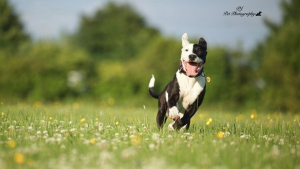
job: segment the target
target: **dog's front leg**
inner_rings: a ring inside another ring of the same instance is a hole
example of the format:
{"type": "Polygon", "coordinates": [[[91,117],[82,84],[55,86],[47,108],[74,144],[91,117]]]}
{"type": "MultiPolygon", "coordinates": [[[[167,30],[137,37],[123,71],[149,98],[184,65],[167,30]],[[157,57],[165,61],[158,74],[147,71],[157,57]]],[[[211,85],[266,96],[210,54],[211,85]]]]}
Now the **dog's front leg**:
{"type": "Polygon", "coordinates": [[[180,118],[179,113],[179,109],[178,111],[177,105],[176,105],[179,98],[179,96],[175,94],[172,94],[169,98],[169,95],[167,91],[166,94],[166,99],[169,110],[169,118],[174,120],[178,120],[180,118]]]}
{"type": "Polygon", "coordinates": [[[185,126],[187,126],[184,128],[188,129],[190,125],[190,120],[196,112],[197,110],[197,105],[194,104],[194,105],[189,106],[185,113],[184,113],[183,117],[182,117],[174,122],[172,125],[173,126],[169,126],[170,129],[171,127],[175,130],[178,130],[185,126]]]}

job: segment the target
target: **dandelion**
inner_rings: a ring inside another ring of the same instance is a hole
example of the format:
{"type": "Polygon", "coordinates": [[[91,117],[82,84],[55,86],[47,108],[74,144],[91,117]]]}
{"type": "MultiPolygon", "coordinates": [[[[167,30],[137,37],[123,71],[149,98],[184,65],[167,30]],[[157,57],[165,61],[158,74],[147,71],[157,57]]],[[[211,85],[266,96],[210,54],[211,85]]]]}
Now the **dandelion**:
{"type": "Polygon", "coordinates": [[[139,145],[141,141],[142,140],[140,136],[136,134],[137,135],[131,135],[130,138],[131,144],[135,146],[139,145]]]}
{"type": "Polygon", "coordinates": [[[250,118],[253,119],[257,117],[256,109],[253,109],[251,112],[250,118]]]}
{"type": "Polygon", "coordinates": [[[23,164],[25,161],[25,156],[21,153],[18,152],[14,154],[14,161],[19,164],[23,164]]]}
{"type": "Polygon", "coordinates": [[[117,120],[115,123],[116,126],[120,124],[119,123],[117,120]]]}
{"type": "Polygon", "coordinates": [[[90,141],[91,144],[95,144],[96,143],[96,139],[95,138],[91,138],[90,141]]]}
{"type": "Polygon", "coordinates": [[[16,142],[12,139],[8,141],[8,145],[10,148],[14,148],[16,146],[16,142]]]}
{"type": "Polygon", "coordinates": [[[85,122],[85,118],[83,118],[79,121],[82,123],[84,123],[85,122]]]}
{"type": "Polygon", "coordinates": [[[223,138],[223,137],[225,133],[221,131],[220,130],[217,134],[218,139],[219,138],[223,138]]]}
{"type": "Polygon", "coordinates": [[[1,112],[1,116],[4,117],[5,115],[5,113],[3,112],[1,112]]]}
{"type": "Polygon", "coordinates": [[[52,117],[49,117],[50,122],[52,119],[52,117]]]}
{"type": "Polygon", "coordinates": [[[206,123],[206,125],[208,125],[212,122],[212,118],[209,118],[206,123]]]}

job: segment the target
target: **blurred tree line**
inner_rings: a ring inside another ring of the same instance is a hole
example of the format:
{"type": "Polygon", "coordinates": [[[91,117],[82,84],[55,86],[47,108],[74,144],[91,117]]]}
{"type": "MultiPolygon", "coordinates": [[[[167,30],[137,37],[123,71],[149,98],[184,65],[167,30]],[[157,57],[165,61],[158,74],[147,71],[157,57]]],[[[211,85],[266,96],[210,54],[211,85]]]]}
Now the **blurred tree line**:
{"type": "MultiPolygon", "coordinates": [[[[179,66],[181,44],[180,37],[175,39],[163,37],[157,29],[149,26],[141,15],[128,5],[119,5],[109,2],[105,7],[98,10],[91,16],[83,15],[78,29],[74,34],[65,36],[58,40],[41,40],[37,42],[31,40],[28,34],[24,31],[18,15],[7,0],[0,0],[0,100],[50,101],[76,99],[76,98],[99,101],[113,98],[118,102],[142,104],[157,103],[148,95],[148,84],[152,73],[156,76],[156,90],[160,92],[173,77],[179,66]]],[[[243,108],[265,108],[269,110],[299,112],[300,108],[300,93],[298,89],[300,85],[300,73],[299,69],[300,61],[297,57],[300,53],[300,10],[300,1],[294,0],[290,1],[282,1],[283,21],[279,26],[266,19],[265,23],[270,31],[269,36],[252,51],[246,53],[239,47],[232,49],[220,46],[208,46],[208,58],[205,68],[206,75],[211,77],[212,81],[207,84],[207,92],[204,105],[218,107],[226,109],[243,108]]]]}

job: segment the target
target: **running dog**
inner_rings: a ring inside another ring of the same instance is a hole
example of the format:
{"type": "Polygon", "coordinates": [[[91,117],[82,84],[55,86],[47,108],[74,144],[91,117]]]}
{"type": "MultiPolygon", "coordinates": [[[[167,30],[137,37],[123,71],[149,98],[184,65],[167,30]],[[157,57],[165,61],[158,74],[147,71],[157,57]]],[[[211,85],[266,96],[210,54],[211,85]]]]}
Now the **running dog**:
{"type": "Polygon", "coordinates": [[[200,38],[198,44],[193,44],[189,43],[187,33],[182,35],[182,40],[181,59],[180,66],[173,79],[165,88],[159,95],[154,90],[155,76],[154,78],[153,74],[149,84],[149,89],[150,95],[158,100],[158,111],[156,119],[158,127],[162,128],[168,117],[175,121],[168,126],[168,130],[178,130],[182,128],[188,129],[190,125],[190,120],[196,112],[199,107],[202,103],[205,95],[206,85],[206,81],[204,73],[204,65],[206,61],[207,49],[207,43],[204,38],[200,38]]]}

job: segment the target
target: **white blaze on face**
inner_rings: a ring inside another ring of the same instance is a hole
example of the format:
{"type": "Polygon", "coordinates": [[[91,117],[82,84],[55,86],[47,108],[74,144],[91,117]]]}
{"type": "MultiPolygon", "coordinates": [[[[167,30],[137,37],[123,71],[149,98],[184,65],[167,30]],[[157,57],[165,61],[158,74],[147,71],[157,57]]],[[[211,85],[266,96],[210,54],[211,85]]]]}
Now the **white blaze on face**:
{"type": "Polygon", "coordinates": [[[182,37],[182,45],[181,56],[181,60],[183,68],[188,76],[195,76],[198,74],[202,67],[203,61],[202,59],[196,56],[196,58],[192,61],[194,62],[190,62],[190,60],[189,56],[191,55],[195,55],[193,52],[194,44],[189,43],[187,34],[185,32],[182,37]]]}

